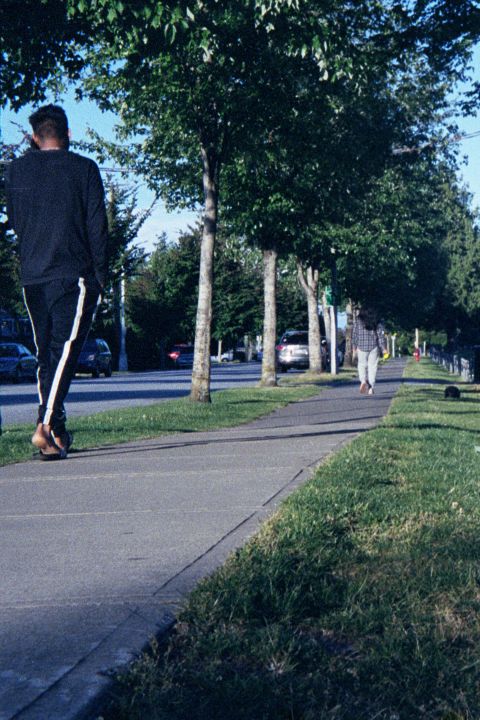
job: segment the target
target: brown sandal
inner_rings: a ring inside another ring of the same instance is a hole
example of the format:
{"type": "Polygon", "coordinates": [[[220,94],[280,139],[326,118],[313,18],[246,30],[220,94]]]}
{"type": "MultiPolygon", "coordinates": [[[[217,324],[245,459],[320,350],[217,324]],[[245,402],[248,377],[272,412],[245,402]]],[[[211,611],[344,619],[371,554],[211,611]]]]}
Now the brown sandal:
{"type": "Polygon", "coordinates": [[[65,450],[66,453],[68,453],[72,445],[73,441],[73,434],[66,430],[61,434],[55,435],[53,431],[51,433],[51,438],[55,446],[60,450],[65,450]]]}
{"type": "Polygon", "coordinates": [[[69,446],[63,447],[58,446],[52,434],[47,435],[43,429],[43,425],[39,423],[33,436],[32,437],[32,444],[40,450],[38,456],[41,460],[48,461],[64,459],[67,457],[67,452],[73,439],[69,432],[67,435],[68,445],[69,446]]]}
{"type": "Polygon", "coordinates": [[[42,449],[39,450],[39,459],[43,461],[52,461],[66,459],[67,457],[67,453],[64,449],[60,450],[55,447],[57,446],[51,446],[56,448],[53,451],[42,449]]]}

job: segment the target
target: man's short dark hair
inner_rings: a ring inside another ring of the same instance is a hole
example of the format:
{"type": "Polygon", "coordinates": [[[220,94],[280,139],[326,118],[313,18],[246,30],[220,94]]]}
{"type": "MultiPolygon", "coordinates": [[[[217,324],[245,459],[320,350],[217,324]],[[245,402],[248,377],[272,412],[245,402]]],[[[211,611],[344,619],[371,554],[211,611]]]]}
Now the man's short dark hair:
{"type": "Polygon", "coordinates": [[[43,141],[49,138],[54,138],[60,142],[63,148],[67,149],[69,144],[68,127],[68,121],[65,111],[60,106],[49,104],[38,109],[29,117],[29,121],[35,134],[43,141]]]}

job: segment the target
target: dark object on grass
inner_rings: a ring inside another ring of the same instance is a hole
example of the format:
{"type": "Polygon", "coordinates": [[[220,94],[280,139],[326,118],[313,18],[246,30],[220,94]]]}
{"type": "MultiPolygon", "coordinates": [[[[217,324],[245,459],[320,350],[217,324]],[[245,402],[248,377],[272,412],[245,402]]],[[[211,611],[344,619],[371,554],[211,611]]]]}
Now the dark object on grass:
{"type": "Polygon", "coordinates": [[[460,390],[455,386],[448,386],[445,388],[444,395],[445,399],[460,399],[460,390]]]}

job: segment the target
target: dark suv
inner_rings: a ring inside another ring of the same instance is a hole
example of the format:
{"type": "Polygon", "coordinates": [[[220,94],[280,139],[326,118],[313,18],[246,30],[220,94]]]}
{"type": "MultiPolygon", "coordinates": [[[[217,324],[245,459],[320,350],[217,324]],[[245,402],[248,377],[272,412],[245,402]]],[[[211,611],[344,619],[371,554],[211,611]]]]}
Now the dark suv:
{"type": "Polygon", "coordinates": [[[78,360],[76,370],[77,373],[87,373],[91,374],[93,378],[98,378],[101,373],[108,377],[112,376],[112,356],[108,344],[103,339],[95,338],[88,338],[85,342],[78,360]]]}

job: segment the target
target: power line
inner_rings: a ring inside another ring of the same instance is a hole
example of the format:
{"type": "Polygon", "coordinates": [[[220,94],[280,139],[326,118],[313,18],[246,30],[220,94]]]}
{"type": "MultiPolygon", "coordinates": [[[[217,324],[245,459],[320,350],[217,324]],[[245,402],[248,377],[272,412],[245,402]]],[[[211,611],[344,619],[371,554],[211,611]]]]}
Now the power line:
{"type": "Polygon", "coordinates": [[[422,145],[407,147],[409,146],[397,147],[392,148],[392,154],[395,155],[419,153],[428,147],[432,147],[438,144],[448,144],[480,136],[480,130],[470,133],[460,134],[456,134],[442,141],[438,140],[433,140],[420,144],[422,145]]]}
{"type": "MultiPolygon", "coordinates": [[[[392,147],[392,154],[396,156],[406,154],[420,153],[427,148],[440,144],[445,145],[480,136],[480,130],[469,133],[456,134],[444,140],[431,140],[416,146],[412,146],[392,147]]],[[[13,121],[9,121],[14,125],[18,126],[23,131],[23,138],[19,143],[13,144],[9,144],[8,147],[13,150],[18,150],[24,142],[29,142],[31,138],[29,134],[23,130],[20,124],[13,121]]],[[[100,167],[100,171],[114,173],[128,173],[129,171],[123,168],[112,168],[100,167]]],[[[0,164],[4,165],[9,164],[11,160],[0,159],[0,164]]]]}

